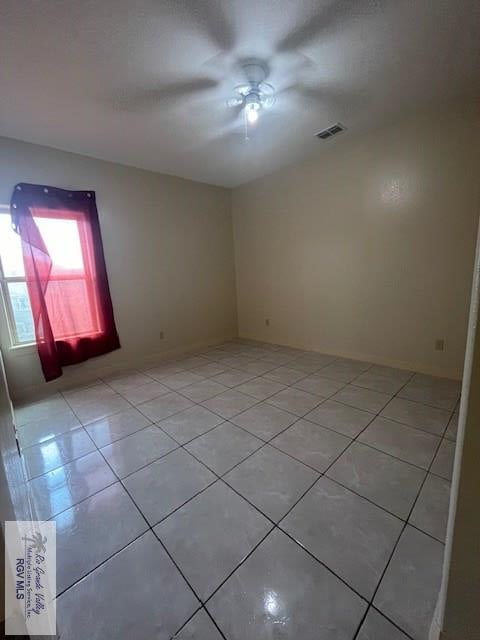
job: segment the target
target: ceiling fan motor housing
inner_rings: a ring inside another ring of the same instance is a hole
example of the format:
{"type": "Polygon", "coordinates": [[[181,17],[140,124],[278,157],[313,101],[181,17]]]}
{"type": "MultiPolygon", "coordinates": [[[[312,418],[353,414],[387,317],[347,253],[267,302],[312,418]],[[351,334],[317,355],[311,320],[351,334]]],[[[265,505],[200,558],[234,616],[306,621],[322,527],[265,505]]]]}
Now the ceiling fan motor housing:
{"type": "Polygon", "coordinates": [[[261,106],[261,99],[259,94],[253,87],[251,92],[245,96],[245,109],[256,110],[254,111],[260,110],[261,106]]]}
{"type": "Polygon", "coordinates": [[[249,60],[241,63],[241,68],[247,81],[242,84],[237,85],[234,89],[236,96],[227,100],[227,106],[232,107],[237,107],[239,106],[247,111],[253,111],[257,112],[262,109],[271,107],[275,101],[274,92],[274,88],[264,80],[268,75],[268,66],[257,60],[249,60]]]}
{"type": "Polygon", "coordinates": [[[265,80],[268,74],[268,70],[265,64],[260,61],[254,59],[245,61],[241,65],[242,69],[245,76],[248,81],[253,84],[259,84],[265,80]]]}

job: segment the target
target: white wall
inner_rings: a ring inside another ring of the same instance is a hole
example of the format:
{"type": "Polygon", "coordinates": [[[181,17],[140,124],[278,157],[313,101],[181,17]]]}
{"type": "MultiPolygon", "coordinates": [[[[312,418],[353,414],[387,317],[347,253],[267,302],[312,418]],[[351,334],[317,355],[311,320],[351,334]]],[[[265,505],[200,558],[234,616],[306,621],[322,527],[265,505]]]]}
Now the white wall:
{"type": "Polygon", "coordinates": [[[479,186],[480,148],[479,121],[476,107],[465,106],[446,111],[417,116],[366,136],[348,132],[331,141],[317,143],[326,151],[320,156],[238,188],[233,191],[233,209],[240,336],[303,347],[446,376],[460,376],[463,361],[477,221],[480,210],[479,186]],[[434,340],[445,339],[446,351],[434,351],[434,340]],[[270,318],[270,327],[265,326],[265,318],[270,318]]]}
{"type": "MultiPolygon", "coordinates": [[[[233,209],[240,335],[450,376],[461,374],[479,200],[480,135],[477,108],[467,107],[414,117],[367,136],[349,132],[329,143],[323,155],[233,190],[222,189],[7,139],[0,139],[0,204],[8,204],[13,185],[21,180],[75,189],[95,189],[116,321],[123,349],[68,369],[55,387],[93,376],[99,370],[137,363],[163,352],[216,341],[237,334],[235,278],[231,217],[233,209]],[[446,340],[445,353],[434,351],[435,338],[446,340]],[[159,341],[159,330],[165,331],[166,340],[159,341]]],[[[19,397],[44,386],[35,349],[9,350],[4,317],[0,311],[0,341],[13,394],[19,397]]]]}
{"type": "MultiPolygon", "coordinates": [[[[168,176],[135,169],[8,139],[0,139],[0,204],[8,204],[13,186],[18,182],[42,183],[69,189],[91,189],[96,191],[107,268],[116,322],[123,349],[67,369],[59,384],[67,384],[80,377],[91,377],[99,368],[116,367],[150,358],[160,351],[186,348],[236,335],[236,310],[231,211],[231,195],[228,190],[168,176]],[[165,334],[165,341],[158,340],[161,329],[165,334]]],[[[4,317],[0,312],[0,339],[12,393],[19,396],[44,386],[36,349],[10,350],[4,317]]]]}

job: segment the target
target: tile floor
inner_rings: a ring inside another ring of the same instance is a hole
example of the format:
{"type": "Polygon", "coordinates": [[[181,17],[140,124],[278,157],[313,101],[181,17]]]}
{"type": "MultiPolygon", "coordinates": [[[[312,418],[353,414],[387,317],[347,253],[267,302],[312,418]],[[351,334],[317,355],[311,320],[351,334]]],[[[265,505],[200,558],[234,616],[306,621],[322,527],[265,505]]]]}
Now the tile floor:
{"type": "Polygon", "coordinates": [[[58,627],[62,640],[139,638],[217,640],[268,640],[276,638],[311,640],[426,640],[439,586],[456,434],[460,386],[457,382],[285,347],[238,340],[136,371],[130,371],[15,409],[30,490],[40,518],[56,520],[58,548],[58,627]]]}

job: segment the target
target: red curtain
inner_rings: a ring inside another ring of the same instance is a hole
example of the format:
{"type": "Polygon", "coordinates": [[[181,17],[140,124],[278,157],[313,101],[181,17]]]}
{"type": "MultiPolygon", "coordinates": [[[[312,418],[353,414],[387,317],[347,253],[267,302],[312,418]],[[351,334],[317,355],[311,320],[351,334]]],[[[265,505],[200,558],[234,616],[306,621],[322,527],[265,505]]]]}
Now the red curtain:
{"type": "Polygon", "coordinates": [[[26,280],[34,322],[37,346],[43,372],[47,381],[62,376],[62,366],[79,363],[92,357],[104,354],[120,347],[118,335],[116,330],[106,270],[94,191],[69,191],[52,187],[20,183],[14,189],[11,201],[12,224],[21,238],[26,280]]]}

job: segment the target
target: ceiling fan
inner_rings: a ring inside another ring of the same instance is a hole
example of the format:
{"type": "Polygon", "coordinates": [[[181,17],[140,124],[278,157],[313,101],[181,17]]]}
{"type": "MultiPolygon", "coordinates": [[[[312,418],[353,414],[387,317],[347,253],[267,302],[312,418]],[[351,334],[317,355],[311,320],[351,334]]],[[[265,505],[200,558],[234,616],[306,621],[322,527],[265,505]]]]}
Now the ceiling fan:
{"type": "MultiPolygon", "coordinates": [[[[201,76],[131,91],[122,90],[114,99],[116,108],[131,111],[140,111],[145,109],[176,108],[184,98],[199,96],[198,106],[200,110],[223,108],[227,119],[218,111],[218,123],[223,129],[214,139],[224,138],[243,122],[247,139],[249,125],[254,126],[263,112],[271,108],[277,100],[283,104],[283,99],[295,99],[299,105],[308,101],[318,104],[341,105],[345,99],[345,92],[330,82],[318,86],[318,81],[313,85],[308,81],[309,71],[316,67],[314,61],[302,52],[303,47],[316,39],[324,32],[343,26],[351,8],[349,2],[342,0],[329,4],[316,13],[307,15],[304,20],[299,19],[295,28],[271,46],[271,52],[267,59],[237,57],[234,52],[239,49],[234,28],[226,12],[222,10],[222,3],[217,0],[203,0],[201,12],[195,0],[178,0],[185,11],[185,19],[193,22],[210,42],[217,53],[201,65],[206,69],[210,69],[211,73],[201,76]],[[219,98],[219,90],[224,78],[231,74],[242,82],[233,87],[233,96],[225,101],[225,97],[219,98]],[[280,87],[275,87],[267,81],[273,75],[281,83],[280,87]],[[285,65],[286,58],[293,63],[285,65]],[[307,84],[303,79],[307,75],[307,84]]],[[[355,15],[363,6],[369,4],[372,0],[357,0],[355,15]]]]}
{"type": "Polygon", "coordinates": [[[266,65],[260,61],[255,59],[252,59],[241,62],[240,66],[246,78],[246,82],[235,86],[234,91],[235,95],[227,100],[227,106],[231,108],[240,108],[244,113],[245,119],[246,133],[248,133],[247,127],[256,123],[262,110],[271,108],[275,101],[275,91],[273,86],[265,81],[268,74],[268,69],[266,65]]]}

